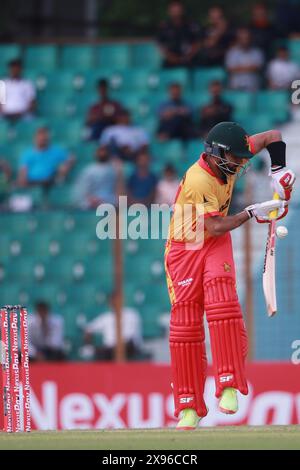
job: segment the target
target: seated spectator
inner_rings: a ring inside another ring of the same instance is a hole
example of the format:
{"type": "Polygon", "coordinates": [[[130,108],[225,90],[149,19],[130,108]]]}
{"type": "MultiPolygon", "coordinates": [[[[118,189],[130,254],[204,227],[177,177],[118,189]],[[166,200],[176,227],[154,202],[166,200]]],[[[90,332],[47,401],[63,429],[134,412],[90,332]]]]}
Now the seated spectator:
{"type": "Polygon", "coordinates": [[[108,91],[108,83],[106,79],[100,79],[98,84],[99,101],[90,107],[87,118],[86,124],[90,132],[89,140],[97,140],[101,137],[102,131],[107,127],[116,124],[117,118],[121,111],[122,107],[118,102],[113,100],[109,98],[108,91]]]}
{"type": "Polygon", "coordinates": [[[288,49],[282,46],[277,49],[276,57],[272,60],[270,62],[267,68],[267,75],[269,87],[273,89],[290,89],[292,81],[300,78],[300,69],[297,63],[293,62],[290,58],[288,49]]]}
{"type": "Polygon", "coordinates": [[[35,109],[35,104],[36,92],[33,83],[29,80],[22,78],[22,62],[18,58],[9,62],[9,76],[4,80],[6,97],[5,102],[1,104],[0,109],[2,116],[13,121],[14,121],[20,118],[27,118],[31,117],[35,109]]]}
{"type": "Polygon", "coordinates": [[[208,25],[204,32],[204,36],[199,58],[201,65],[208,66],[223,66],[225,54],[233,39],[233,35],[229,27],[228,21],[225,16],[222,7],[218,6],[213,6],[209,9],[208,16],[208,25]]]}
{"type": "Polygon", "coordinates": [[[51,360],[56,361],[65,359],[64,344],[64,321],[62,316],[50,312],[50,306],[47,302],[39,301],[36,305],[36,312],[28,316],[29,340],[29,354],[31,360],[40,361],[44,361],[51,360]]]}
{"type": "Polygon", "coordinates": [[[74,201],[77,206],[82,209],[90,209],[98,207],[99,204],[104,203],[117,204],[118,188],[118,184],[120,177],[116,161],[111,158],[107,147],[102,146],[98,148],[95,154],[95,162],[88,165],[83,169],[76,182],[74,188],[74,201]]]}
{"type": "Polygon", "coordinates": [[[56,145],[51,144],[48,129],[44,127],[40,127],[36,132],[34,140],[34,146],[23,152],[20,159],[20,168],[18,178],[19,185],[23,187],[31,185],[39,185],[47,187],[56,182],[63,182],[65,179],[74,162],[74,159],[68,151],[56,145]]]}
{"type": "Polygon", "coordinates": [[[150,167],[150,159],[149,154],[145,152],[141,152],[137,157],[136,162],[136,168],[133,174],[129,178],[127,185],[128,193],[129,204],[140,203],[149,206],[154,202],[157,182],[157,178],[155,174],[151,172],[150,167]]]}
{"type": "Polygon", "coordinates": [[[265,57],[269,57],[270,53],[270,47],[272,46],[272,42],[276,39],[276,32],[274,27],[270,19],[270,15],[266,4],[262,2],[258,2],[252,6],[251,19],[249,27],[252,34],[253,42],[254,46],[259,48],[264,52],[265,57]]]}
{"type": "MultiPolygon", "coordinates": [[[[116,312],[117,308],[116,301],[116,295],[112,294],[110,298],[110,304],[111,310],[103,313],[98,316],[87,325],[85,329],[85,345],[92,345],[93,335],[101,335],[102,339],[102,345],[95,348],[95,356],[97,360],[111,361],[115,359],[115,351],[117,339],[116,336],[116,312]]],[[[125,349],[125,355],[127,360],[132,360],[137,359],[141,351],[142,345],[142,328],[140,316],[135,309],[128,307],[124,307],[122,310],[122,333],[125,349]]],[[[84,350],[80,352],[84,354],[84,350]]]]}
{"type": "Polygon", "coordinates": [[[230,48],[226,55],[225,64],[230,76],[229,79],[229,84],[232,89],[235,89],[249,91],[254,91],[258,89],[260,85],[259,74],[264,63],[264,57],[262,51],[258,48],[252,46],[252,41],[250,31],[246,28],[239,28],[236,35],[236,42],[234,46],[230,48]]]}
{"type": "Polygon", "coordinates": [[[299,0],[276,0],[275,16],[274,14],[277,32],[283,37],[298,37],[300,32],[300,4],[299,0]]]}
{"type": "Polygon", "coordinates": [[[5,204],[6,200],[9,190],[9,185],[12,173],[11,169],[9,165],[5,160],[0,158],[0,208],[5,204]]]}
{"type": "Polygon", "coordinates": [[[116,124],[108,127],[104,130],[100,139],[100,146],[108,146],[110,151],[115,155],[124,160],[134,160],[138,152],[147,149],[149,142],[149,138],[147,132],[141,127],[136,126],[131,123],[130,115],[128,111],[122,110],[118,116],[116,124]]]}
{"type": "Polygon", "coordinates": [[[213,126],[220,122],[225,121],[232,121],[232,106],[225,101],[222,97],[222,92],[223,90],[221,82],[216,80],[211,82],[209,89],[211,98],[209,103],[201,109],[200,114],[200,136],[204,137],[213,126]]]}
{"type": "Polygon", "coordinates": [[[192,108],[183,98],[181,85],[177,83],[174,83],[169,86],[169,100],[161,104],[159,108],[159,117],[158,138],[163,141],[173,139],[179,139],[186,140],[194,136],[194,128],[192,120],[192,108]]]}
{"type": "Polygon", "coordinates": [[[171,164],[165,165],[163,176],[159,181],[157,185],[156,192],[156,198],[155,202],[158,204],[167,204],[170,206],[174,205],[176,195],[179,187],[180,181],[177,175],[175,168],[171,164]]]}
{"type": "Polygon", "coordinates": [[[160,24],[158,36],[158,42],[162,51],[164,67],[179,67],[186,66],[188,67],[197,65],[197,55],[200,48],[200,35],[199,26],[194,22],[187,18],[184,6],[181,1],[173,1],[169,4],[168,11],[168,19],[160,24]]]}

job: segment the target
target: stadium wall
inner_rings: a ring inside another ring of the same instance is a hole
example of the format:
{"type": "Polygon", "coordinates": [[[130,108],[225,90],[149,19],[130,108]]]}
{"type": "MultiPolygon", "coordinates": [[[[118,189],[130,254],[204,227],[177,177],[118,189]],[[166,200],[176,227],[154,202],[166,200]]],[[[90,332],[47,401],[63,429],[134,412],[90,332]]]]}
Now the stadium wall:
{"type": "MultiPolygon", "coordinates": [[[[144,363],[131,364],[85,363],[53,364],[32,364],[31,369],[32,399],[32,423],[34,429],[57,429],[158,428],[176,425],[173,416],[173,402],[170,385],[171,379],[169,366],[144,363]]],[[[300,424],[300,380],[295,379],[300,376],[300,366],[282,362],[266,363],[252,363],[248,365],[248,374],[250,389],[249,396],[240,398],[240,411],[231,417],[220,414],[217,407],[217,401],[214,397],[214,382],[210,368],[206,387],[206,394],[209,414],[203,421],[202,426],[212,426],[238,424],[260,425],[269,424],[300,424]]]]}

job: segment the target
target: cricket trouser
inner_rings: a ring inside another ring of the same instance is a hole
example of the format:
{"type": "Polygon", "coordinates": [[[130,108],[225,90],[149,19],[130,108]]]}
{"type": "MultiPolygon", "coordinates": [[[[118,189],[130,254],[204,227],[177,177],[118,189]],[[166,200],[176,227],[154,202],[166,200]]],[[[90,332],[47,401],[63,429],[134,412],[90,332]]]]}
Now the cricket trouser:
{"type": "Polygon", "coordinates": [[[183,242],[171,241],[167,242],[165,254],[165,264],[169,294],[171,302],[170,335],[169,339],[170,343],[171,363],[176,418],[183,408],[194,408],[199,416],[204,417],[208,413],[203,396],[206,377],[207,364],[205,346],[205,337],[203,319],[205,310],[209,329],[212,352],[213,367],[216,389],[216,398],[220,397],[224,388],[233,387],[246,395],[248,390],[245,374],[245,360],[247,353],[247,337],[241,310],[236,291],[236,280],[230,232],[221,236],[209,238],[201,249],[187,249],[189,245],[183,242]]]}

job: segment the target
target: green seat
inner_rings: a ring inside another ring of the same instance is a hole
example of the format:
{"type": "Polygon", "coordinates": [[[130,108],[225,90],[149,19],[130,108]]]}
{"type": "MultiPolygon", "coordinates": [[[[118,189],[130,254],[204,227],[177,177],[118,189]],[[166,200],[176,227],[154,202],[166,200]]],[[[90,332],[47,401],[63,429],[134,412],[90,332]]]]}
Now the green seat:
{"type": "Polygon", "coordinates": [[[70,93],[75,87],[75,74],[73,70],[56,69],[44,75],[45,81],[45,87],[47,91],[56,92],[62,92],[70,94],[70,93]]]}
{"type": "Polygon", "coordinates": [[[74,111],[70,106],[71,100],[69,93],[60,93],[58,96],[58,93],[53,91],[47,91],[40,96],[38,102],[38,112],[41,117],[53,118],[62,117],[66,117],[72,115],[74,111]]]}
{"type": "Polygon", "coordinates": [[[183,68],[177,68],[175,69],[163,69],[158,72],[153,72],[148,78],[148,82],[150,87],[154,89],[156,88],[162,91],[166,92],[169,85],[173,83],[179,83],[185,91],[189,89],[190,83],[189,78],[189,74],[187,70],[183,68]]]}
{"type": "Polygon", "coordinates": [[[138,68],[150,67],[154,69],[156,68],[160,68],[161,62],[161,54],[159,48],[156,44],[152,42],[146,43],[140,43],[131,45],[131,62],[133,67],[140,67],[138,68]]]}
{"type": "Polygon", "coordinates": [[[242,91],[229,90],[225,91],[223,96],[225,101],[232,105],[234,113],[239,116],[248,114],[254,111],[255,98],[255,94],[250,92],[242,91]]]}
{"type": "Polygon", "coordinates": [[[271,129],[274,125],[274,120],[270,114],[268,113],[262,114],[264,113],[261,113],[257,114],[253,114],[246,117],[241,117],[240,122],[240,123],[245,129],[248,134],[253,134],[266,131],[267,130],[271,129]]]}
{"type": "Polygon", "coordinates": [[[57,47],[54,45],[32,45],[26,47],[24,56],[25,60],[25,68],[30,69],[36,70],[40,72],[45,72],[54,70],[57,66],[57,47]]]}
{"type": "Polygon", "coordinates": [[[159,319],[162,312],[155,305],[151,306],[145,305],[140,310],[141,317],[142,319],[143,337],[148,339],[160,337],[163,333],[163,330],[159,322],[159,319]]]}
{"type": "Polygon", "coordinates": [[[290,99],[290,95],[288,91],[282,90],[268,90],[266,91],[261,91],[257,93],[256,102],[256,108],[258,113],[264,113],[268,112],[274,121],[279,122],[283,122],[287,120],[289,115],[290,99]]]}
{"type": "Polygon", "coordinates": [[[171,162],[175,163],[182,159],[184,155],[183,145],[181,141],[173,140],[172,141],[162,142],[157,141],[153,141],[151,145],[151,151],[153,155],[154,159],[162,160],[165,162],[171,162]]]}
{"type": "Polygon", "coordinates": [[[88,69],[92,69],[95,65],[94,60],[94,47],[87,45],[67,45],[62,47],[61,54],[61,63],[63,68],[68,69],[72,69],[75,71],[84,71],[88,69]]]}
{"type": "Polygon", "coordinates": [[[192,164],[199,159],[199,157],[204,150],[204,144],[203,140],[197,139],[195,139],[188,142],[186,150],[186,163],[187,165],[192,164]]]}
{"type": "Polygon", "coordinates": [[[226,78],[226,72],[223,68],[219,67],[215,67],[211,68],[203,68],[195,70],[193,74],[193,86],[195,91],[202,90],[207,90],[210,83],[214,80],[218,80],[224,82],[226,78]]]}
{"type": "Polygon", "coordinates": [[[47,125],[47,121],[45,119],[37,118],[36,119],[27,121],[25,120],[21,120],[16,123],[14,127],[14,128],[18,142],[27,141],[25,142],[31,143],[33,139],[34,135],[38,128],[42,127],[47,125]]]}
{"type": "Polygon", "coordinates": [[[22,292],[21,287],[16,283],[6,282],[8,283],[1,283],[0,288],[0,304],[1,306],[10,305],[15,305],[20,303],[23,304],[22,299],[21,290],[22,292]]]}
{"type": "Polygon", "coordinates": [[[126,90],[130,90],[136,92],[147,92],[147,90],[151,89],[151,83],[149,80],[149,78],[153,72],[151,70],[143,68],[145,69],[127,69],[117,74],[117,73],[110,77],[110,81],[113,88],[117,89],[126,90]]]}
{"type": "MultiPolygon", "coordinates": [[[[96,47],[96,62],[99,67],[103,67],[105,69],[112,69],[116,71],[126,69],[130,67],[130,63],[131,59],[130,54],[130,46],[127,44],[104,44],[96,47]]],[[[99,73],[101,70],[99,68],[99,73]]]]}
{"type": "Polygon", "coordinates": [[[18,58],[20,58],[22,54],[22,50],[20,45],[14,44],[1,44],[0,47],[0,69],[1,73],[3,72],[7,73],[7,66],[9,61],[18,58]]]}
{"type": "Polygon", "coordinates": [[[72,187],[66,183],[62,184],[64,185],[54,186],[52,187],[49,192],[47,197],[47,201],[50,207],[53,208],[59,209],[60,208],[68,207],[72,204],[72,200],[71,195],[72,187]]]}
{"type": "Polygon", "coordinates": [[[51,132],[53,136],[54,141],[64,142],[65,145],[69,146],[73,146],[79,143],[83,138],[83,130],[84,132],[82,121],[77,119],[71,119],[66,121],[65,119],[61,120],[62,119],[57,119],[53,124],[51,128],[51,132]]]}
{"type": "Polygon", "coordinates": [[[44,262],[34,258],[31,254],[30,256],[15,257],[14,262],[9,262],[4,265],[4,280],[7,281],[13,282],[17,285],[22,286],[26,282],[31,282],[42,281],[45,277],[45,267],[44,262]]]}
{"type": "Polygon", "coordinates": [[[290,39],[288,43],[288,47],[290,52],[291,58],[291,60],[293,60],[300,64],[300,39],[290,39]]]}

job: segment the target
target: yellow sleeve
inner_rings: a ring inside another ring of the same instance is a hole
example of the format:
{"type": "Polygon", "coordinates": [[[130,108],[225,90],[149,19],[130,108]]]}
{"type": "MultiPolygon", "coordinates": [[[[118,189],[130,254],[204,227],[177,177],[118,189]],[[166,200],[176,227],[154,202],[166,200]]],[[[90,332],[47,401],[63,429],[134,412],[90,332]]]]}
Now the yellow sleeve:
{"type": "Polygon", "coordinates": [[[219,203],[217,197],[215,193],[214,186],[210,181],[203,176],[191,174],[187,176],[184,187],[185,191],[185,197],[187,204],[197,204],[202,205],[202,209],[205,216],[211,216],[222,215],[219,209],[219,203]]]}

